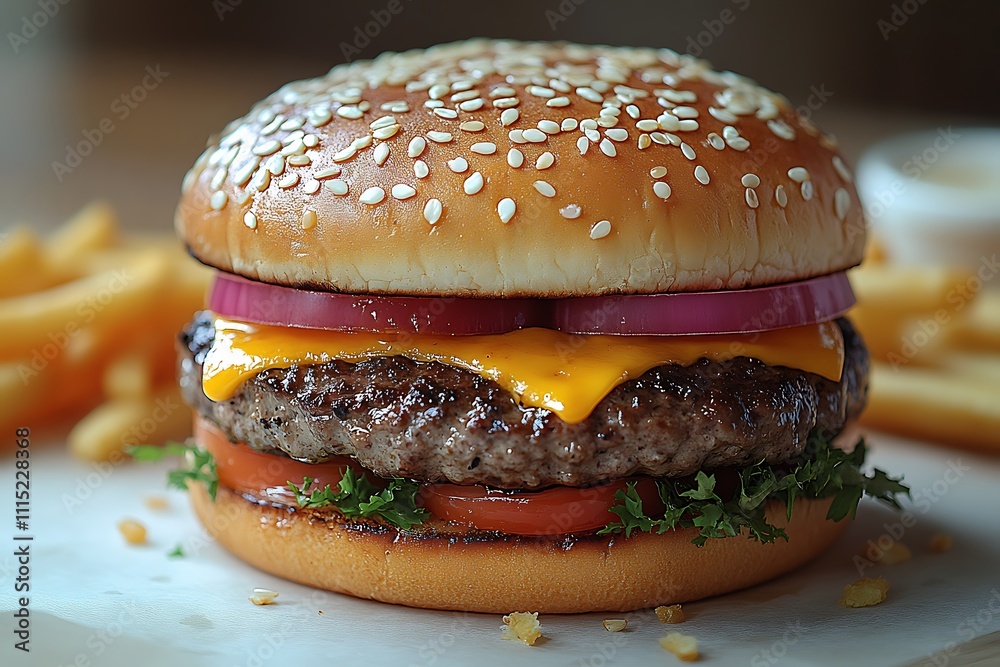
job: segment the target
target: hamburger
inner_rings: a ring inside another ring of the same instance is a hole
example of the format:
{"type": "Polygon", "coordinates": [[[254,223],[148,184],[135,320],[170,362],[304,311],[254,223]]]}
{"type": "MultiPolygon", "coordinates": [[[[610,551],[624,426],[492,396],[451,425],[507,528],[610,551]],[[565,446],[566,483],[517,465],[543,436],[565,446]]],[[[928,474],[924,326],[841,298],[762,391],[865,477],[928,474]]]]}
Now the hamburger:
{"type": "Polygon", "coordinates": [[[206,309],[179,336],[179,381],[196,420],[186,469],[174,473],[209,531],[234,555],[267,572],[323,589],[416,607],[484,612],[628,610],[702,598],[753,585],[800,566],[831,546],[865,493],[893,504],[906,487],[879,471],[863,472],[865,449],[854,426],[866,400],[868,354],[845,314],[854,301],[844,271],[860,262],[865,239],[861,205],[837,145],[780,97],[747,79],[671,50],[473,40],[336,66],[324,77],[287,84],[215,136],[185,179],[175,227],[193,257],[219,270],[206,309]]]}

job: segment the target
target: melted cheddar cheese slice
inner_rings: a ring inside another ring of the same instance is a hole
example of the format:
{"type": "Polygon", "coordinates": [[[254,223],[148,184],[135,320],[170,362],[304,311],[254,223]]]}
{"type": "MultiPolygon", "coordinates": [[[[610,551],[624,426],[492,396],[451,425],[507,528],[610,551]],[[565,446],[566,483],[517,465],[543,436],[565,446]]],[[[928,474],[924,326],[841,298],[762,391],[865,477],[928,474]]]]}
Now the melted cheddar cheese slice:
{"type": "Polygon", "coordinates": [[[667,364],[690,365],[702,357],[721,362],[737,357],[752,357],[769,365],[795,368],[839,381],[844,364],[844,340],[836,323],[826,323],[752,334],[698,336],[625,336],[568,334],[536,327],[500,334],[465,336],[402,335],[340,332],[255,325],[217,318],[215,340],[203,365],[203,385],[206,396],[214,401],[229,400],[243,384],[264,370],[337,361],[356,362],[382,356],[401,355],[420,362],[438,362],[460,368],[494,381],[511,393],[521,405],[546,408],[568,423],[578,423],[587,418],[599,402],[618,385],[657,366],[667,364]]]}

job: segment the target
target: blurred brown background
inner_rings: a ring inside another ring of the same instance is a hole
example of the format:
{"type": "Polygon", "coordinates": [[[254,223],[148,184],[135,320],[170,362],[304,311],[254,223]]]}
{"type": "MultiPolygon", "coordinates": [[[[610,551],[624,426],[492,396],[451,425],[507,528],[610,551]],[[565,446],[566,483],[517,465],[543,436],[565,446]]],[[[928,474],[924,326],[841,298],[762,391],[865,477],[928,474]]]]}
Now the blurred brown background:
{"type": "Polygon", "coordinates": [[[995,67],[1000,55],[995,25],[1000,24],[1000,3],[948,0],[844,0],[837,2],[574,0],[508,0],[502,3],[413,0],[255,3],[245,0],[131,2],[127,0],[5,0],[0,9],[4,40],[0,47],[0,229],[21,221],[50,227],[94,197],[107,197],[120,209],[125,226],[168,230],[181,178],[210,134],[287,80],[318,75],[344,59],[370,58],[385,50],[400,50],[478,35],[669,47],[710,59],[715,65],[749,75],[801,105],[811,105],[814,120],[838,136],[852,161],[871,140],[909,128],[964,123],[995,124],[1000,117],[1000,87],[995,67]],[[83,144],[79,160],[68,149],[83,144]]]}

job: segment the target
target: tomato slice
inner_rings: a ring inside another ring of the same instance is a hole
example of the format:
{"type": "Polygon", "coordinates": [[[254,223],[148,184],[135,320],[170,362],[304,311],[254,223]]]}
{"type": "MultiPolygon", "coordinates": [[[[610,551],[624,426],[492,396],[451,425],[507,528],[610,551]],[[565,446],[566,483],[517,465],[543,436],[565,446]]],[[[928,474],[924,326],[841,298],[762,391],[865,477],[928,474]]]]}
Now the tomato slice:
{"type": "MultiPolygon", "coordinates": [[[[234,444],[212,423],[199,417],[194,422],[194,436],[197,443],[214,457],[217,464],[217,471],[220,484],[239,492],[260,495],[292,495],[286,484],[290,481],[300,486],[305,476],[315,479],[312,489],[322,489],[328,484],[335,486],[340,482],[345,467],[353,467],[357,471],[362,470],[353,460],[346,457],[338,457],[323,463],[314,464],[297,461],[288,457],[259,452],[244,444],[234,444]]],[[[369,474],[374,484],[379,479],[369,474]]]]}
{"type": "MultiPolygon", "coordinates": [[[[471,526],[478,529],[533,536],[556,535],[596,530],[617,519],[609,510],[616,502],[615,493],[633,482],[648,514],[664,511],[653,478],[637,477],[586,488],[554,487],[537,491],[505,491],[480,485],[430,484],[422,486],[417,501],[439,519],[471,526]]],[[[358,474],[364,474],[377,486],[381,480],[349,457],[340,457],[316,464],[305,463],[281,456],[259,452],[242,443],[233,443],[210,421],[197,417],[194,426],[195,441],[215,457],[220,484],[241,493],[272,497],[292,497],[287,482],[301,483],[305,476],[315,479],[313,489],[338,484],[345,468],[350,467],[358,474]]]]}
{"type": "Polygon", "coordinates": [[[599,529],[619,518],[608,510],[616,504],[615,493],[626,488],[627,483],[634,482],[646,513],[663,512],[663,506],[653,479],[647,476],[631,479],[623,479],[597,486],[584,488],[554,487],[538,491],[509,492],[481,486],[464,486],[449,484],[432,484],[421,491],[422,504],[437,517],[470,525],[482,530],[493,530],[522,535],[555,535],[599,529]]]}

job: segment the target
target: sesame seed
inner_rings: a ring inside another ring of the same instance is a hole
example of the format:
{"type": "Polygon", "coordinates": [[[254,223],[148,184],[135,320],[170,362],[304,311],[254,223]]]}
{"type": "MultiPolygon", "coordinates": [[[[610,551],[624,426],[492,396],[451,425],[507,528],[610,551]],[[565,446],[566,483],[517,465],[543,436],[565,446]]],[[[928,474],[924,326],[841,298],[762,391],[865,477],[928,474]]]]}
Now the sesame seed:
{"type": "Polygon", "coordinates": [[[294,172],[288,172],[277,181],[279,188],[284,189],[288,189],[298,184],[300,178],[298,174],[294,172]]]}
{"type": "Polygon", "coordinates": [[[609,157],[614,157],[617,155],[617,151],[615,145],[610,141],[606,138],[605,138],[600,141],[599,147],[602,153],[609,157]]]}
{"type": "Polygon", "coordinates": [[[741,183],[744,187],[749,188],[755,188],[759,186],[761,182],[759,177],[755,174],[751,173],[746,173],[741,179],[741,183]]]}
{"type": "Polygon", "coordinates": [[[745,138],[741,136],[738,136],[734,138],[727,141],[727,145],[733,149],[741,152],[746,150],[750,147],[750,142],[745,138]]]}
{"type": "Polygon", "coordinates": [[[473,112],[481,109],[485,102],[480,98],[470,100],[464,101],[459,104],[459,108],[463,111],[468,112],[473,112]]]}
{"type": "Polygon", "coordinates": [[[278,151],[281,147],[280,142],[273,140],[269,140],[252,148],[252,154],[263,157],[270,155],[278,151]]]}
{"type": "Polygon", "coordinates": [[[726,125],[723,129],[722,135],[727,141],[736,138],[740,136],[738,131],[735,127],[731,125],[726,125]]]}
{"type": "Polygon", "coordinates": [[[570,99],[565,96],[558,96],[560,97],[555,97],[546,101],[546,107],[557,108],[566,107],[570,105],[570,99]]]}
{"type": "Polygon", "coordinates": [[[500,117],[502,126],[506,127],[510,125],[516,121],[519,117],[519,111],[513,108],[509,108],[503,110],[500,117]]]}
{"type": "Polygon", "coordinates": [[[537,128],[549,135],[559,134],[560,130],[560,124],[553,121],[544,119],[537,122],[537,128]]]}
{"type": "Polygon", "coordinates": [[[727,110],[709,106],[708,113],[721,122],[731,124],[738,122],[738,117],[727,110]]]}
{"type": "Polygon", "coordinates": [[[633,119],[638,119],[641,114],[640,110],[637,106],[633,104],[629,104],[626,108],[626,113],[633,119]]]}
{"type": "Polygon", "coordinates": [[[639,136],[638,141],[638,146],[640,150],[644,150],[650,146],[652,142],[649,134],[644,133],[639,136]]]}
{"type": "Polygon", "coordinates": [[[447,132],[433,131],[429,131],[427,134],[427,138],[437,143],[447,143],[453,140],[453,135],[447,132]]]}
{"type": "Polygon", "coordinates": [[[396,124],[381,128],[373,132],[372,136],[376,139],[383,140],[389,139],[399,131],[401,126],[396,124]]]}
{"type": "Polygon", "coordinates": [[[709,184],[710,180],[710,176],[706,169],[702,165],[697,165],[694,171],[694,176],[701,184],[705,185],[709,184]]]}
{"type": "Polygon", "coordinates": [[[228,202],[228,195],[223,191],[220,190],[213,193],[210,198],[210,205],[212,209],[218,211],[224,208],[228,202]]]}
{"type": "Polygon", "coordinates": [[[243,218],[244,223],[248,228],[253,229],[257,229],[258,221],[256,215],[253,213],[248,211],[243,218]]]}
{"type": "Polygon", "coordinates": [[[566,118],[561,121],[560,128],[563,131],[572,131],[578,128],[578,121],[573,118],[566,118]]]}
{"type": "Polygon", "coordinates": [[[262,192],[268,188],[271,178],[271,173],[265,169],[259,169],[255,174],[251,181],[250,186],[260,192],[262,192]]]}
{"type": "Polygon", "coordinates": [[[431,198],[426,204],[423,210],[423,214],[428,223],[432,225],[436,224],[440,219],[442,215],[443,209],[442,203],[437,198],[431,198]]]}
{"type": "Polygon", "coordinates": [[[356,106],[342,106],[337,109],[337,115],[343,118],[352,120],[359,119],[363,116],[363,112],[356,106]]]}
{"type": "Polygon", "coordinates": [[[611,129],[607,129],[605,133],[608,138],[614,141],[620,142],[624,141],[628,139],[628,133],[626,129],[622,128],[613,128],[611,129]]]}
{"type": "Polygon", "coordinates": [[[428,91],[428,95],[431,99],[435,100],[439,100],[445,95],[449,93],[451,89],[448,85],[442,84],[434,84],[428,91]]]}
{"type": "Polygon", "coordinates": [[[755,209],[758,207],[759,203],[758,197],[755,190],[751,187],[747,187],[745,191],[745,196],[747,204],[752,208],[755,209]]]}
{"type": "Polygon", "coordinates": [[[314,180],[310,179],[311,180],[306,181],[304,187],[304,191],[309,195],[316,194],[319,190],[321,185],[319,181],[314,180]]]}
{"type": "Polygon", "coordinates": [[[482,175],[479,171],[476,171],[464,181],[463,186],[464,192],[468,195],[473,195],[481,191],[484,185],[484,179],[482,175]]]}
{"type": "Polygon", "coordinates": [[[673,115],[664,113],[660,115],[657,119],[659,127],[663,130],[668,131],[675,131],[679,130],[680,124],[680,120],[673,115]]]}
{"type": "Polygon", "coordinates": [[[594,240],[597,240],[608,236],[611,230],[611,223],[607,220],[602,220],[597,222],[590,228],[589,237],[594,240]]]}
{"type": "Polygon", "coordinates": [[[497,151],[497,147],[495,143],[489,142],[480,142],[472,145],[470,149],[472,152],[483,155],[492,155],[497,151]]]}
{"type": "Polygon", "coordinates": [[[577,139],[577,144],[576,144],[581,156],[586,154],[589,148],[590,144],[589,140],[586,136],[582,136],[577,139]]]}
{"type": "Polygon", "coordinates": [[[545,98],[551,98],[555,97],[555,91],[550,88],[534,85],[527,87],[527,92],[534,96],[545,98]]]}
{"type": "Polygon", "coordinates": [[[570,92],[572,88],[569,84],[562,80],[558,79],[550,79],[548,86],[559,92],[566,93],[570,92]]]}
{"type": "Polygon", "coordinates": [[[398,200],[404,200],[412,197],[416,194],[416,190],[412,186],[405,184],[396,184],[391,189],[391,193],[394,198],[398,200]]]}
{"type": "Polygon", "coordinates": [[[431,109],[435,109],[444,107],[444,102],[440,100],[435,100],[431,99],[424,102],[423,107],[431,109]]]}
{"type": "Polygon", "coordinates": [[[316,128],[321,127],[329,123],[332,119],[332,112],[327,108],[317,108],[309,111],[307,117],[311,125],[316,128]]]}
{"type": "Polygon", "coordinates": [[[457,111],[447,108],[442,107],[440,108],[434,108],[433,113],[439,117],[446,119],[456,119],[458,115],[457,111]]]}
{"type": "Polygon", "coordinates": [[[840,157],[834,154],[832,161],[834,168],[840,177],[840,178],[849,183],[853,181],[852,175],[846,165],[840,157]]]}
{"type": "Polygon", "coordinates": [[[368,205],[377,205],[383,201],[386,193],[382,188],[376,186],[366,189],[359,198],[359,202],[368,205]]]}
{"type": "Polygon", "coordinates": [[[592,142],[597,143],[601,141],[601,136],[598,130],[589,128],[584,130],[584,136],[592,142]]]}
{"type": "Polygon", "coordinates": [[[780,207],[784,208],[788,204],[787,195],[783,185],[778,185],[775,190],[775,197],[776,201],[780,207]]]}
{"type": "Polygon", "coordinates": [[[578,87],[575,91],[577,95],[591,102],[599,104],[603,101],[602,95],[592,88],[588,87],[578,87]]]}
{"type": "Polygon", "coordinates": [[[285,158],[279,155],[273,155],[264,162],[263,167],[274,176],[282,175],[286,168],[286,162],[285,158]]]}
{"type": "Polygon", "coordinates": [[[653,119],[641,119],[636,124],[636,128],[644,132],[648,132],[655,131],[659,129],[659,125],[657,121],[653,119]]]}
{"type": "Polygon", "coordinates": [[[460,80],[452,83],[451,88],[451,92],[459,92],[468,90],[474,86],[474,82],[467,80],[460,80]]]}
{"type": "Polygon", "coordinates": [[[795,130],[783,120],[778,119],[767,120],[767,125],[772,132],[773,133],[780,138],[791,141],[796,138],[795,130]]]}
{"type": "Polygon", "coordinates": [[[353,146],[348,146],[334,154],[332,159],[336,162],[340,162],[348,160],[352,158],[356,155],[357,151],[353,146]]]}
{"type": "Polygon", "coordinates": [[[698,117],[699,113],[696,108],[688,106],[677,106],[670,111],[679,119],[693,119],[698,117]]]}
{"type": "Polygon", "coordinates": [[[489,98],[502,97],[509,97],[516,94],[516,90],[508,86],[501,85],[494,88],[489,94],[489,98]]]}
{"type": "Polygon", "coordinates": [[[587,118],[581,121],[579,127],[580,125],[581,130],[587,131],[588,130],[596,130],[598,127],[596,120],[587,118]]]}
{"type": "Polygon", "coordinates": [[[542,180],[538,180],[533,183],[534,187],[539,193],[548,198],[554,197],[556,193],[555,188],[547,182],[542,180]]]}
{"type": "Polygon", "coordinates": [[[527,143],[527,140],[524,138],[522,130],[511,130],[508,135],[509,139],[513,142],[519,144],[527,143]]]}
{"type": "Polygon", "coordinates": [[[522,135],[525,140],[534,143],[539,143],[547,141],[547,135],[541,130],[533,128],[528,129],[523,131],[522,135]]]}
{"type": "Polygon", "coordinates": [[[504,109],[504,110],[515,107],[519,105],[519,99],[515,97],[507,97],[505,98],[500,98],[493,101],[492,103],[495,108],[504,109]]]}
{"type": "Polygon", "coordinates": [[[390,154],[390,150],[389,145],[385,143],[381,143],[373,150],[373,159],[377,166],[382,166],[388,158],[390,154]]]}
{"type": "Polygon", "coordinates": [[[686,143],[682,143],[680,147],[683,154],[687,159],[692,160],[696,159],[696,153],[692,147],[686,143]]]}
{"type": "Polygon", "coordinates": [[[845,220],[851,204],[851,197],[849,192],[845,188],[840,188],[835,192],[834,202],[835,212],[839,220],[843,221],[845,220]]]}
{"type": "Polygon", "coordinates": [[[725,147],[725,141],[718,134],[713,132],[708,135],[707,140],[712,147],[717,150],[723,150],[725,147]]]}
{"type": "Polygon", "coordinates": [[[808,170],[803,167],[799,166],[788,169],[787,175],[794,181],[800,183],[807,181],[809,178],[808,170]]]}
{"type": "Polygon", "coordinates": [[[660,181],[653,182],[653,191],[655,195],[661,199],[665,200],[669,198],[672,192],[671,188],[666,182],[660,181]]]}
{"type": "Polygon", "coordinates": [[[310,209],[306,209],[303,213],[300,219],[300,225],[303,230],[308,230],[314,228],[317,223],[317,216],[316,212],[310,209]]]}
{"type": "Polygon", "coordinates": [[[554,155],[550,152],[547,151],[538,156],[535,165],[536,169],[541,170],[548,169],[554,162],[554,155]]]}
{"type": "Polygon", "coordinates": [[[424,138],[419,136],[414,136],[408,144],[407,153],[410,158],[417,158],[422,154],[426,146],[426,142],[424,138]]]}
{"type": "Polygon", "coordinates": [[[475,99],[479,97],[479,92],[475,90],[465,90],[452,95],[450,99],[454,103],[459,103],[475,99]]]}
{"type": "Polygon", "coordinates": [[[610,128],[615,127],[618,123],[618,119],[616,116],[608,115],[602,115],[597,121],[598,126],[604,128],[610,128]]]}
{"type": "Polygon", "coordinates": [[[464,131],[471,132],[477,132],[481,131],[485,129],[485,125],[483,122],[476,120],[470,121],[465,121],[460,124],[460,129],[464,131]]]}
{"type": "Polygon", "coordinates": [[[659,96],[661,96],[674,103],[693,103],[698,99],[694,91],[682,90],[663,89],[654,91],[659,96]]]}
{"type": "Polygon", "coordinates": [[[281,149],[280,155],[285,156],[301,155],[305,153],[305,144],[298,138],[291,141],[281,149]]]}
{"type": "Polygon", "coordinates": [[[420,160],[416,160],[414,163],[414,173],[417,178],[420,179],[427,177],[429,173],[429,169],[427,165],[424,161],[420,160]]]}
{"type": "Polygon", "coordinates": [[[667,175],[667,168],[664,166],[654,166],[649,172],[650,176],[655,179],[659,179],[667,175]]]}
{"type": "Polygon", "coordinates": [[[466,159],[462,157],[457,157],[447,161],[447,165],[449,169],[456,173],[461,173],[465,172],[468,168],[468,163],[466,159]]]}
{"type": "Polygon", "coordinates": [[[317,135],[313,134],[309,134],[304,136],[303,141],[304,146],[308,148],[314,148],[319,144],[319,139],[317,135]]]}
{"type": "Polygon", "coordinates": [[[688,132],[691,131],[697,131],[700,126],[697,120],[684,119],[679,121],[678,126],[678,131],[688,132]]]}
{"type": "Polygon", "coordinates": [[[236,186],[243,187],[248,182],[260,164],[259,158],[254,158],[233,172],[233,181],[236,186]]]}
{"type": "Polygon", "coordinates": [[[583,211],[579,205],[572,203],[560,209],[560,214],[567,219],[578,219],[583,211]]]}
{"type": "Polygon", "coordinates": [[[516,211],[516,204],[514,200],[510,198],[503,198],[498,204],[497,211],[502,222],[506,224],[512,219],[516,211]]]}
{"type": "Polygon", "coordinates": [[[814,186],[812,180],[808,180],[801,183],[801,193],[805,201],[809,201],[812,199],[814,192],[814,186]]]}
{"type": "Polygon", "coordinates": [[[515,148],[511,148],[507,154],[507,162],[510,167],[515,168],[520,168],[523,164],[524,160],[524,156],[522,152],[515,148]]]}
{"type": "Polygon", "coordinates": [[[381,128],[388,127],[392,125],[397,124],[396,119],[391,115],[387,115],[379,118],[371,122],[369,126],[372,131],[377,130],[381,128]]]}

